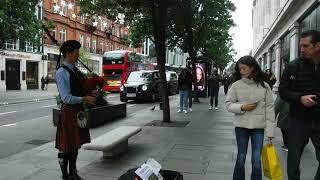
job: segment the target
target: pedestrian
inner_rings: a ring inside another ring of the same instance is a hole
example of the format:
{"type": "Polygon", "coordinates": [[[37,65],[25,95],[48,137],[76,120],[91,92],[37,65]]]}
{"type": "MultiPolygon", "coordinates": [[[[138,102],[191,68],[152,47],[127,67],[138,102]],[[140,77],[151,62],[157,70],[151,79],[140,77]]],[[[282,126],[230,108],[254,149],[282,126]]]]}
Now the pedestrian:
{"type": "Polygon", "coordinates": [[[288,125],[289,117],[288,119],[289,109],[289,104],[282,100],[280,96],[278,95],[276,98],[275,103],[274,101],[275,116],[277,120],[277,128],[278,126],[281,130],[283,139],[283,146],[281,147],[284,151],[288,151],[288,135],[287,128],[288,130],[288,125]]]}
{"type": "Polygon", "coordinates": [[[235,131],[238,152],[233,174],[233,180],[245,180],[245,164],[249,138],[251,141],[252,152],[251,159],[252,167],[251,180],[262,180],[261,155],[264,139],[264,135],[265,133],[271,143],[274,133],[275,122],[272,92],[265,80],[265,76],[257,62],[252,56],[243,56],[236,62],[234,77],[236,81],[231,86],[226,98],[226,106],[228,111],[234,113],[235,115],[234,119],[235,131]]]}
{"type": "Polygon", "coordinates": [[[217,70],[214,70],[212,74],[208,80],[209,94],[210,102],[209,106],[209,110],[212,110],[213,108],[213,98],[215,102],[215,110],[218,110],[218,97],[220,85],[221,78],[219,77],[218,72],[217,70]]]}
{"type": "Polygon", "coordinates": [[[224,75],[222,82],[224,87],[224,91],[225,95],[227,95],[230,83],[230,79],[228,75],[224,75]]]}
{"type": "Polygon", "coordinates": [[[46,91],[48,89],[49,79],[47,75],[44,80],[45,88],[46,91]]]}
{"type": "Polygon", "coordinates": [[[187,70],[186,69],[182,69],[182,71],[178,78],[178,89],[180,96],[180,107],[178,111],[179,114],[181,112],[188,113],[188,104],[189,94],[189,90],[191,79],[189,79],[187,70]]]}
{"type": "MultiPolygon", "coordinates": [[[[290,104],[289,116],[288,135],[289,139],[288,144],[287,168],[288,180],[300,180],[300,162],[301,156],[306,145],[309,141],[311,139],[315,149],[318,162],[320,163],[320,123],[319,119],[320,115],[320,65],[320,32],[315,30],[310,30],[301,33],[300,45],[300,57],[290,62],[286,67],[281,78],[279,88],[279,94],[281,98],[290,104]]],[[[320,180],[320,168],[319,165],[314,180],[320,180]]]]}
{"type": "Polygon", "coordinates": [[[76,120],[77,114],[82,108],[82,103],[95,103],[95,98],[91,96],[86,96],[86,94],[81,86],[81,82],[85,76],[74,66],[79,57],[79,49],[81,45],[78,41],[72,40],[68,40],[62,44],[61,49],[64,59],[63,65],[57,70],[56,75],[56,81],[59,94],[63,103],[62,104],[60,116],[59,121],[57,126],[56,141],[55,147],[59,150],[58,157],[62,173],[62,178],[65,180],[79,180],[83,179],[77,174],[76,165],[77,158],[78,154],[78,149],[80,149],[82,144],[90,142],[90,136],[88,128],[82,128],[78,127],[76,120]],[[69,163],[69,174],[67,169],[69,163]]]}
{"type": "Polygon", "coordinates": [[[192,105],[193,101],[192,103],[193,97],[193,89],[194,75],[193,77],[191,70],[192,70],[189,66],[188,70],[189,86],[189,90],[188,94],[189,100],[188,98],[189,106],[189,111],[192,112],[192,105]]]}
{"type": "Polygon", "coordinates": [[[42,92],[44,90],[45,86],[45,80],[44,76],[42,76],[41,81],[41,86],[42,92]]]}
{"type": "Polygon", "coordinates": [[[275,76],[272,72],[271,69],[267,69],[265,72],[267,77],[267,82],[269,85],[272,90],[273,88],[273,87],[276,82],[277,81],[275,76]]]}

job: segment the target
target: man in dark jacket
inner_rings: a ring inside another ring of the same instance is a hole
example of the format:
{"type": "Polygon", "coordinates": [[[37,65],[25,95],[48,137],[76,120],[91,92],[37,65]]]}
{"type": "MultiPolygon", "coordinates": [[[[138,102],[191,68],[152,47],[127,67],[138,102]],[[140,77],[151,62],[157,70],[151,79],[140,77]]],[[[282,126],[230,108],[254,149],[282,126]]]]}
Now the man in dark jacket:
{"type": "MultiPolygon", "coordinates": [[[[288,180],[300,180],[300,168],[299,168],[301,156],[304,149],[310,138],[315,148],[317,160],[320,162],[320,103],[319,99],[320,87],[320,32],[312,30],[301,33],[300,45],[301,57],[289,63],[285,69],[281,78],[279,89],[279,93],[282,99],[288,102],[290,105],[288,132],[289,141],[288,148],[289,149],[287,163],[288,180]]],[[[314,180],[320,180],[320,169],[319,166],[314,180]]]]}
{"type": "Polygon", "coordinates": [[[178,111],[179,113],[181,112],[188,113],[188,107],[189,91],[190,83],[192,83],[192,81],[188,75],[188,73],[186,69],[183,69],[181,73],[178,78],[178,89],[180,96],[180,107],[178,111]]]}
{"type": "Polygon", "coordinates": [[[212,110],[213,108],[213,98],[215,101],[215,110],[218,110],[218,96],[219,92],[220,84],[221,79],[216,70],[214,70],[213,74],[211,76],[208,80],[209,94],[210,99],[210,103],[209,110],[212,110]]]}

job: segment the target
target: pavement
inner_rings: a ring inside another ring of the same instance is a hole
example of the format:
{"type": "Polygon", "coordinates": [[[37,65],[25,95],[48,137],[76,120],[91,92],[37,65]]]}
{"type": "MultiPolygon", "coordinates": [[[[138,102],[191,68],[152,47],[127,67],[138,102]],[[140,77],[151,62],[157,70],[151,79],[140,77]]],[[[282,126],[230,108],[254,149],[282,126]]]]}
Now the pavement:
{"type": "Polygon", "coordinates": [[[0,92],[0,106],[3,105],[13,104],[30,102],[34,102],[43,100],[54,99],[57,94],[58,96],[58,90],[57,92],[56,84],[48,84],[48,86],[46,90],[37,89],[33,90],[9,90],[4,92],[0,92]]]}
{"type": "MultiPolygon", "coordinates": [[[[142,127],[142,131],[129,139],[129,147],[127,151],[112,159],[102,159],[102,152],[96,151],[80,150],[77,165],[79,174],[89,180],[115,180],[128,170],[140,166],[149,158],[153,158],[161,164],[163,169],[175,170],[183,174],[185,180],[231,180],[237,153],[233,122],[233,115],[226,111],[224,102],[225,98],[225,94],[220,94],[219,99],[220,103],[219,110],[208,110],[208,98],[200,98],[201,103],[194,104],[191,112],[187,114],[181,113],[177,113],[179,96],[178,95],[170,97],[170,107],[172,124],[181,124],[186,123],[186,127],[144,126],[155,120],[162,120],[162,112],[157,104],[155,110],[151,110],[151,107],[136,112],[122,119],[108,123],[106,125],[96,128],[96,132],[92,134],[92,138],[97,137],[121,125],[142,127]]],[[[35,148],[1,159],[0,160],[0,180],[53,180],[60,179],[60,172],[57,157],[57,151],[54,147],[54,142],[50,142],[35,148]]],[[[306,148],[301,161],[301,180],[308,180],[313,179],[318,164],[314,154],[310,149],[306,148]]],[[[282,140],[280,131],[277,127],[276,132],[276,137],[273,142],[277,150],[279,158],[281,162],[284,174],[284,179],[287,179],[286,174],[286,160],[287,152],[281,150],[282,140]]],[[[249,145],[246,166],[246,175],[248,180],[250,176],[251,167],[250,160],[251,148],[249,145]]],[[[11,98],[6,97],[7,101],[14,102],[11,98]]],[[[36,97],[32,95],[28,92],[31,98],[36,97]]]]}

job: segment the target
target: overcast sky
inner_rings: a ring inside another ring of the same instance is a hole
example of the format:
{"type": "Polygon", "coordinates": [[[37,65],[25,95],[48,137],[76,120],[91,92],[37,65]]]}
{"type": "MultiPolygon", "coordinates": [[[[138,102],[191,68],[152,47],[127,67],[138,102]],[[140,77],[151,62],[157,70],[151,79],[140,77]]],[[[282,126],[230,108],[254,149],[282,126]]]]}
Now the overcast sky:
{"type": "Polygon", "coordinates": [[[235,50],[237,51],[236,60],[245,55],[248,55],[250,51],[252,48],[252,6],[253,0],[232,0],[232,1],[236,7],[236,11],[232,14],[234,22],[236,23],[236,25],[230,32],[231,36],[233,33],[233,45],[235,50]]]}

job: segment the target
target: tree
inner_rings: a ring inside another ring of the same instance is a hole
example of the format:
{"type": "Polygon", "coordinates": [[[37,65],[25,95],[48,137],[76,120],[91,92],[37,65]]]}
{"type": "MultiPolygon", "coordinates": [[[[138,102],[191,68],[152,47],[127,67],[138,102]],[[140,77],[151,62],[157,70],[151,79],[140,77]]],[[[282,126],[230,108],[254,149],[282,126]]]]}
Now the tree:
{"type": "Polygon", "coordinates": [[[163,104],[163,122],[170,122],[170,112],[168,95],[167,90],[166,76],[165,71],[165,66],[166,34],[167,10],[170,5],[171,1],[163,0],[119,0],[115,1],[111,0],[97,0],[93,2],[90,0],[79,0],[79,4],[81,8],[82,13],[92,15],[107,15],[115,20],[119,14],[123,14],[125,18],[125,22],[130,26],[138,23],[143,21],[148,22],[151,24],[147,29],[147,30],[151,31],[154,38],[154,43],[156,48],[157,60],[160,76],[160,84],[161,100],[163,104]]]}
{"type": "MultiPolygon", "coordinates": [[[[228,33],[229,29],[234,25],[230,12],[235,10],[234,4],[229,0],[187,0],[183,3],[179,0],[177,0],[176,6],[172,8],[168,16],[172,17],[168,32],[169,32],[168,41],[169,46],[174,47],[178,47],[189,54],[191,61],[193,74],[196,74],[196,69],[195,64],[199,57],[204,56],[211,59],[217,64],[218,63],[225,67],[225,61],[229,61],[231,58],[227,55],[232,55],[232,45],[230,36],[228,33]]],[[[194,99],[194,101],[199,102],[197,93],[195,93],[194,99]]],[[[197,86],[195,86],[195,92],[197,91],[197,86]]],[[[194,82],[196,84],[196,77],[194,82]]]]}
{"type": "Polygon", "coordinates": [[[23,40],[27,40],[35,44],[39,44],[40,42],[39,38],[41,34],[41,27],[40,20],[38,20],[35,14],[35,10],[37,3],[38,5],[39,0],[1,0],[0,3],[0,49],[3,48],[5,42],[7,41],[20,39],[23,40]]]}

